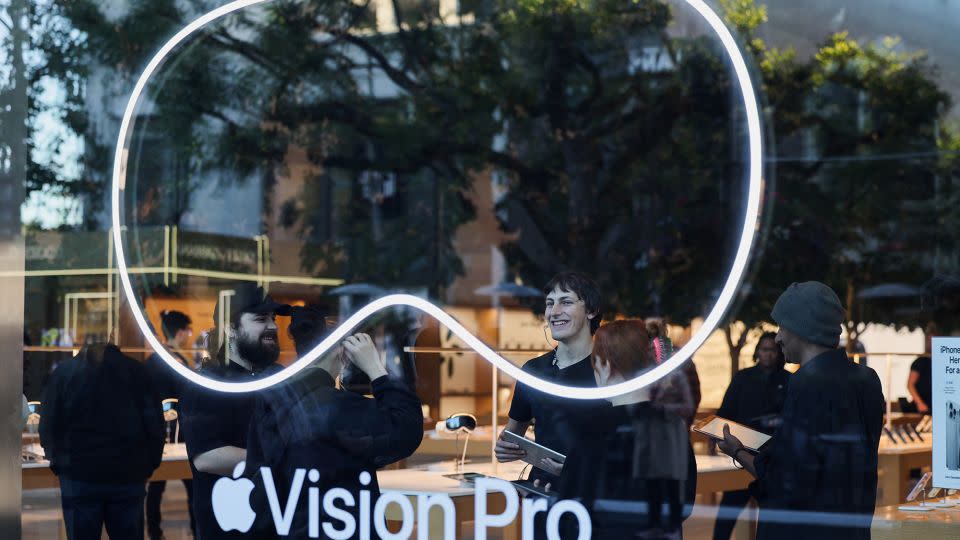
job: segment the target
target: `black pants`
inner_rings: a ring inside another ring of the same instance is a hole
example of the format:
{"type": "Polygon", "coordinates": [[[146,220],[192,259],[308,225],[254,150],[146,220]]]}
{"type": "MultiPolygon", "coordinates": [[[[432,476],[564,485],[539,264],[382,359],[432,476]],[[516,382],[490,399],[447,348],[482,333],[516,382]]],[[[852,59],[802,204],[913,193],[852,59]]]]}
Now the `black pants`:
{"type": "Polygon", "coordinates": [[[61,499],[66,531],[69,540],[100,540],[103,527],[111,539],[122,540],[142,539],[144,532],[144,483],[107,483],[78,481],[66,476],[60,476],[61,499]]]}
{"type": "MultiPolygon", "coordinates": [[[[147,489],[146,502],[146,525],[148,534],[152,536],[158,536],[162,531],[161,523],[162,519],[161,508],[162,496],[166,487],[166,481],[149,482],[147,489]]],[[[192,481],[184,478],[183,482],[187,496],[187,503],[189,514],[190,528],[195,534],[195,524],[192,501],[192,481]]]]}
{"type": "Polygon", "coordinates": [[[720,507],[713,533],[713,540],[729,540],[737,521],[750,500],[751,496],[749,490],[732,491],[724,492],[719,503],[720,507]]]}

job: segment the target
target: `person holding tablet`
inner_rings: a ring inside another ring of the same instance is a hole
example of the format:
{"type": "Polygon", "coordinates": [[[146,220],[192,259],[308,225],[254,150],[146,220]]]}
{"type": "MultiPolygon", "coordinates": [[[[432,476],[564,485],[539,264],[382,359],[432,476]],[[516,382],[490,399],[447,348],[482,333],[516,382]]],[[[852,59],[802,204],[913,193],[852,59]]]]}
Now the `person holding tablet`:
{"type": "MultiPolygon", "coordinates": [[[[776,332],[764,332],[758,341],[753,355],[756,365],[742,370],[735,374],[725,394],[717,416],[739,423],[761,432],[772,435],[780,421],[780,416],[786,396],[790,374],[784,367],[786,360],[780,347],[776,342],[776,332]]],[[[724,492],[720,501],[720,514],[714,525],[713,540],[728,540],[742,511],[751,499],[749,489],[724,492]]]]}
{"type": "MultiPolygon", "coordinates": [[[[590,360],[592,346],[592,336],[599,326],[602,318],[600,290],[596,283],[584,273],[566,272],[553,277],[544,290],[546,296],[544,317],[557,344],[553,351],[528,361],[521,369],[540,378],[569,386],[589,387],[597,385],[590,360]]],[[[544,393],[518,382],[515,388],[505,430],[523,436],[530,424],[534,423],[536,443],[565,456],[572,449],[576,441],[578,417],[589,416],[592,409],[598,406],[599,402],[567,399],[544,393]]],[[[563,465],[554,459],[547,458],[535,463],[528,480],[556,484],[563,465]]],[[[517,444],[509,441],[501,434],[496,444],[496,457],[501,463],[525,458],[525,451],[517,444]]]]}
{"type": "Polygon", "coordinates": [[[799,370],[791,377],[783,409],[781,426],[756,456],[725,428],[725,438],[718,443],[718,447],[757,478],[750,487],[760,506],[757,540],[787,539],[869,539],[877,492],[878,447],[883,425],[884,399],[876,371],[852,362],[838,345],[845,311],[833,289],[819,282],[793,283],[779,298],[773,308],[772,317],[780,327],[776,340],[783,350],[787,361],[801,364],[799,370]],[[824,519],[832,513],[835,519],[824,519]]]}

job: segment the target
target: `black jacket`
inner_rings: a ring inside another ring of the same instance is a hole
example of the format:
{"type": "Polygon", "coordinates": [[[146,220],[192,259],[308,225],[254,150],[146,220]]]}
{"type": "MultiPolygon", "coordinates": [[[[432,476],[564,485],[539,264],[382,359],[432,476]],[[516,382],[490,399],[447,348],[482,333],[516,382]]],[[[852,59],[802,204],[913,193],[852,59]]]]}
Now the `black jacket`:
{"type": "MultiPolygon", "coordinates": [[[[144,364],[147,371],[153,381],[161,400],[172,398],[180,400],[183,387],[187,380],[173,370],[158,353],[153,353],[147,359],[144,364]]],[[[184,366],[188,365],[179,353],[172,352],[175,358],[179,359],[184,366]]]]}
{"type": "Polygon", "coordinates": [[[735,374],[725,394],[717,415],[771,435],[780,424],[780,416],[786,397],[791,373],[781,368],[768,371],[757,365],[740,371],[735,374]]]}
{"type": "Polygon", "coordinates": [[[161,462],[165,435],[161,402],[146,371],[141,363],[125,355],[113,345],[85,347],[77,356],[62,363],[52,374],[44,391],[43,408],[39,430],[43,449],[54,473],[85,481],[106,483],[145,482],[161,462]]]}
{"type": "Polygon", "coordinates": [[[850,361],[842,349],[821,354],[802,366],[791,378],[782,417],[782,424],[773,437],[761,450],[755,461],[758,480],[751,487],[760,504],[757,540],[804,539],[869,539],[877,492],[878,446],[883,424],[884,400],[879,379],[875,371],[850,361]]]}
{"type": "MultiPolygon", "coordinates": [[[[284,505],[298,469],[315,470],[320,474],[316,482],[304,480],[289,539],[308,538],[307,487],[319,487],[321,496],[332,487],[346,488],[358,502],[361,489],[370,491],[371,509],[379,493],[375,470],[409,456],[417,449],[423,437],[423,419],[420,401],[404,382],[383,376],[371,382],[374,398],[370,399],[352,392],[337,390],[331,376],[322,368],[308,368],[304,373],[288,382],[262,392],[257,398],[248,439],[246,473],[256,484],[250,503],[257,512],[256,535],[260,538],[276,538],[276,531],[268,504],[261,467],[269,467],[279,499],[284,505]],[[364,487],[360,480],[361,473],[370,474],[370,483],[364,487]]],[[[356,506],[350,512],[357,519],[356,506]]]]}

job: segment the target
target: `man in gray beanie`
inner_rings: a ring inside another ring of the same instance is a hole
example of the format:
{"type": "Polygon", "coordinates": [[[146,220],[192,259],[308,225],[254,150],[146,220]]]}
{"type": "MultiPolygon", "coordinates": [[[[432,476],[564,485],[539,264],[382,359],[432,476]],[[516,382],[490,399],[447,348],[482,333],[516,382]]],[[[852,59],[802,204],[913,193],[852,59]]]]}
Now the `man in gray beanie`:
{"type": "Polygon", "coordinates": [[[783,350],[788,362],[800,364],[800,368],[791,379],[784,406],[781,426],[771,440],[755,455],[725,428],[725,438],[718,446],[757,478],[750,488],[761,505],[756,539],[869,539],[877,489],[878,447],[882,429],[885,405],[878,376],[873,370],[852,362],[838,346],[844,311],[837,295],[827,286],[818,282],[792,283],[781,295],[773,308],[772,317],[780,327],[776,340],[783,350]]]}

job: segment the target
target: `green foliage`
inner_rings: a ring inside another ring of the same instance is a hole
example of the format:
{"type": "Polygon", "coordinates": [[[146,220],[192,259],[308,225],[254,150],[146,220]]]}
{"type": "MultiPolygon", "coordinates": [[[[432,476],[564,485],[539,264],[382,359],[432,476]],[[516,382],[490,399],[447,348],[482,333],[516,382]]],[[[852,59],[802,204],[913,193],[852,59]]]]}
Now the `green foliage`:
{"type": "MultiPolygon", "coordinates": [[[[156,106],[135,137],[152,143],[138,152],[140,168],[176,156],[175,178],[136,177],[138,198],[158,197],[164,210],[131,215],[143,225],[178,222],[198,181],[215,176],[225,183],[264,182],[269,197],[277,175],[285,174],[291,148],[305,151],[307,178],[303,193],[274,205],[305,240],[300,262],[311,271],[358,281],[441,289],[464,270],[451,240],[458,228],[476,217],[469,195],[474,183],[492,177],[498,189],[497,214],[510,239],[502,246],[511,273],[530,283],[542,283],[564,267],[585,270],[599,278],[613,310],[627,315],[664,315],[681,324],[705,312],[727,272],[740,219],[743,167],[742,117],[723,52],[712,39],[676,38],[667,31],[677,4],[656,0],[501,0],[475,6],[473,23],[443,24],[415,2],[396,2],[397,31],[378,31],[371,5],[350,0],[278,1],[228,17],[180,50],[147,90],[156,106]]],[[[826,37],[812,58],[799,58],[795,50],[771,48],[756,35],[767,18],[766,7],[751,0],[722,0],[723,17],[754,61],[771,140],[763,222],[749,276],[732,319],[754,325],[765,320],[778,293],[793,280],[824,279],[846,297],[870,285],[957,270],[931,253],[957,247],[954,181],[958,175],[958,130],[941,122],[951,104],[928,60],[920,53],[904,53],[897,38],[862,44],[844,31],[826,37]]],[[[42,107],[35,98],[45,76],[72,90],[57,112],[74,133],[91,133],[83,97],[92,57],[108,88],[125,89],[160,44],[193,17],[220,2],[136,1],[120,17],[107,18],[94,0],[36,3],[31,47],[43,52],[31,73],[36,116],[42,107]]],[[[88,136],[83,176],[66,182],[54,168],[31,164],[30,190],[54,186],[101,202],[111,163],[109,152],[88,136]]],[[[917,314],[851,306],[855,320],[904,323],[917,314]]]]}

